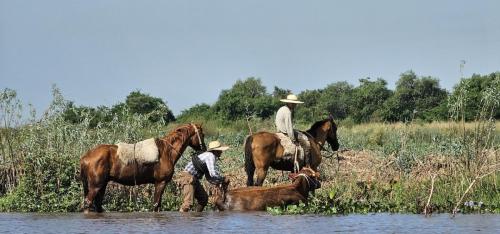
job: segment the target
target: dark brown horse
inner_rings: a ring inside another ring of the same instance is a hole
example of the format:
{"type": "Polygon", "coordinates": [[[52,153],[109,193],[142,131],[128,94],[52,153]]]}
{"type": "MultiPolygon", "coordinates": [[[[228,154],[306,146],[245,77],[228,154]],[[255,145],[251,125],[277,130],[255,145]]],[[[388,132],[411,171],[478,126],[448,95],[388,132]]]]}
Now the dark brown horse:
{"type": "Polygon", "coordinates": [[[312,192],[316,189],[320,188],[321,184],[318,180],[320,174],[307,167],[305,167],[297,173],[290,174],[290,178],[293,180],[292,184],[273,187],[269,188],[263,187],[250,187],[238,188],[227,191],[227,184],[213,188],[213,198],[215,207],[221,211],[229,210],[238,211],[262,211],[269,207],[294,204],[298,204],[300,202],[307,202],[309,192],[312,192]]]}
{"type": "Polygon", "coordinates": [[[121,184],[130,186],[144,184],[149,184],[153,183],[155,186],[154,201],[154,211],[160,211],[161,199],[165,186],[172,178],[174,171],[174,166],[188,145],[195,150],[205,150],[204,135],[200,125],[192,124],[187,124],[176,128],[169,134],[163,138],[155,138],[154,142],[158,148],[159,158],[156,162],[147,164],[136,163],[137,161],[125,164],[121,161],[117,154],[118,145],[105,144],[99,145],[87,152],[80,160],[81,175],[84,191],[84,212],[88,212],[93,205],[96,212],[103,212],[102,203],[107,185],[110,180],[121,184]]]}
{"type": "MultiPolygon", "coordinates": [[[[269,167],[279,170],[294,171],[294,166],[292,160],[283,160],[284,149],[280,143],[280,139],[273,133],[265,132],[258,132],[248,137],[245,141],[245,168],[247,175],[247,186],[253,186],[251,185],[261,186],[263,183],[268,171],[269,167]],[[255,170],[257,175],[257,179],[254,185],[254,174],[255,170]]],[[[307,135],[311,144],[310,152],[311,156],[310,159],[300,165],[300,168],[307,165],[315,171],[321,162],[322,158],[321,154],[321,150],[327,141],[335,152],[339,147],[337,136],[337,127],[333,120],[333,118],[330,114],[330,118],[314,123],[310,129],[306,131],[306,136],[307,135]]]]}

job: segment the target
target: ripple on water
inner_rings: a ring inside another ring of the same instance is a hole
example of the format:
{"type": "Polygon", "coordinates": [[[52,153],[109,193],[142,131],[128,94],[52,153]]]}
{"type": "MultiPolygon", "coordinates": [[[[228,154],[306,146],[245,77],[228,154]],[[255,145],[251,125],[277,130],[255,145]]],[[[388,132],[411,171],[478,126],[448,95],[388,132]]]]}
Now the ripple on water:
{"type": "Polygon", "coordinates": [[[205,232],[242,233],[250,231],[254,233],[268,232],[289,233],[361,232],[426,233],[458,232],[465,233],[480,231],[496,233],[500,233],[500,215],[460,215],[453,219],[447,214],[435,215],[429,218],[419,215],[393,214],[379,214],[336,216],[302,215],[292,216],[288,215],[280,216],[272,216],[264,212],[241,213],[215,212],[193,213],[163,212],[161,213],[115,213],[93,214],[71,213],[0,213],[0,232],[19,233],[78,233],[98,231],[102,233],[131,232],[166,233],[196,233],[205,232]]]}

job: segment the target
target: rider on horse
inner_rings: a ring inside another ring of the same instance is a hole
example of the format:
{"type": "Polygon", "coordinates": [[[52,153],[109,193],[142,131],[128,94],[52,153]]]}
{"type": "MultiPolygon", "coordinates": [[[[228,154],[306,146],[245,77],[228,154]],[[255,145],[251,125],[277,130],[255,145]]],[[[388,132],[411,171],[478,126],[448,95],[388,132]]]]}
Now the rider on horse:
{"type": "Polygon", "coordinates": [[[198,203],[196,210],[197,212],[201,212],[208,203],[208,196],[200,182],[200,180],[204,175],[210,183],[218,185],[224,183],[228,183],[228,180],[220,174],[218,167],[216,163],[223,152],[230,147],[222,145],[219,141],[213,141],[209,143],[207,151],[198,155],[193,155],[192,159],[181,173],[178,181],[184,198],[180,210],[181,212],[185,212],[189,211],[195,197],[198,203]]]}
{"type": "Polygon", "coordinates": [[[309,156],[308,147],[303,147],[308,145],[307,138],[301,133],[297,130],[293,129],[292,114],[295,109],[297,104],[301,104],[305,102],[303,102],[298,100],[297,95],[289,94],[286,99],[282,99],[279,101],[286,103],[286,105],[282,106],[278,111],[276,115],[275,124],[278,132],[282,133],[288,136],[297,148],[302,146],[304,153],[304,159],[307,159],[309,156]]]}

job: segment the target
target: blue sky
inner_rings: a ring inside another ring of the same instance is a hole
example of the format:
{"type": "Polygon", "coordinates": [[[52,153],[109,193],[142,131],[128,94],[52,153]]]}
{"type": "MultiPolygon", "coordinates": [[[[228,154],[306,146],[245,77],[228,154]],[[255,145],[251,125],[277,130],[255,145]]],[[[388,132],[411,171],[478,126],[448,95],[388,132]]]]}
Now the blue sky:
{"type": "Polygon", "coordinates": [[[139,90],[164,99],[175,114],[197,103],[214,103],[222,89],[230,88],[236,80],[248,77],[260,77],[269,90],[276,86],[298,92],[308,89],[324,88],[327,84],[345,80],[357,86],[358,79],[367,77],[387,79],[391,89],[401,73],[411,69],[421,76],[432,76],[440,79],[443,87],[449,89],[458,82],[460,75],[459,60],[466,60],[464,75],[469,76],[473,73],[485,74],[500,71],[500,1],[432,1],[428,0],[410,1],[200,1],[130,1],[122,0],[88,1],[67,0],[55,1],[12,1],[0,0],[0,89],[9,88],[16,90],[23,102],[32,103],[41,113],[51,100],[50,89],[52,84],[56,84],[67,99],[75,101],[77,105],[112,105],[124,100],[130,91],[139,90]]]}

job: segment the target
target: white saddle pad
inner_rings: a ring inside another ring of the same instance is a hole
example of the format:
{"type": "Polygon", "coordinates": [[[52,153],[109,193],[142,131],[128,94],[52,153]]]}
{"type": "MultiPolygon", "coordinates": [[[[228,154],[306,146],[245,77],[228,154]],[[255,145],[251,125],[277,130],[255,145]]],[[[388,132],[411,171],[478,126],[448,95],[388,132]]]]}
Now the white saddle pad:
{"type": "Polygon", "coordinates": [[[119,158],[124,164],[128,164],[135,161],[140,164],[145,163],[151,163],[158,162],[159,158],[159,151],[154,138],[152,138],[136,143],[134,148],[134,144],[120,143],[117,144],[118,148],[117,150],[117,154],[119,158]],[[135,147],[135,152],[134,150],[135,147]]]}

